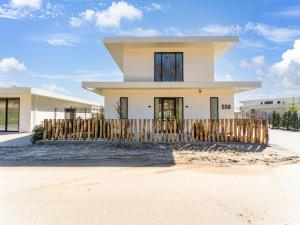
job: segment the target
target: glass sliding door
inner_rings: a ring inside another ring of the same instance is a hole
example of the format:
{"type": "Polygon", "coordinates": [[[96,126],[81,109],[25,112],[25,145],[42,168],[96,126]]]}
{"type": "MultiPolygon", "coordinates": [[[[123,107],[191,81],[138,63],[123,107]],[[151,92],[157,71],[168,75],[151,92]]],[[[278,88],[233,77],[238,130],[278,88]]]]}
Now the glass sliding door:
{"type": "Polygon", "coordinates": [[[19,113],[20,107],[20,99],[12,98],[4,98],[0,99],[0,131],[13,131],[18,132],[19,130],[19,117],[20,111],[19,113]]]}
{"type": "Polygon", "coordinates": [[[7,131],[19,131],[19,107],[20,103],[19,99],[8,99],[7,108],[7,131]]]}
{"type": "Polygon", "coordinates": [[[6,99],[0,99],[0,131],[6,131],[6,99]]]}
{"type": "Polygon", "coordinates": [[[154,99],[154,115],[155,119],[163,120],[178,119],[183,119],[183,98],[181,97],[163,97],[159,98],[159,97],[154,99]]]}

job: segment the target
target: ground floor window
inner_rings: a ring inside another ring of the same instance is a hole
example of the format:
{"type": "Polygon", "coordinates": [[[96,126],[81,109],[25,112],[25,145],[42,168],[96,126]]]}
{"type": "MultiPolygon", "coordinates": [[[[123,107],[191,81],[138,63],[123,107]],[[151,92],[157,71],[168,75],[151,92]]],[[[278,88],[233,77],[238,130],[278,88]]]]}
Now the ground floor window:
{"type": "Polygon", "coordinates": [[[19,131],[19,117],[20,111],[19,113],[20,107],[20,99],[18,98],[0,98],[0,131],[15,131],[15,132],[19,131]]]}
{"type": "Polygon", "coordinates": [[[120,119],[128,119],[128,97],[120,97],[120,119]]]}
{"type": "Polygon", "coordinates": [[[176,119],[183,119],[183,98],[181,97],[155,97],[154,100],[154,118],[157,119],[163,120],[176,119]]]}
{"type": "Polygon", "coordinates": [[[65,119],[73,119],[71,120],[76,119],[76,109],[74,108],[65,108],[65,119]]]}
{"type": "Polygon", "coordinates": [[[218,97],[211,97],[210,100],[210,118],[213,119],[219,119],[219,112],[218,107],[219,109],[218,102],[218,97]]]}

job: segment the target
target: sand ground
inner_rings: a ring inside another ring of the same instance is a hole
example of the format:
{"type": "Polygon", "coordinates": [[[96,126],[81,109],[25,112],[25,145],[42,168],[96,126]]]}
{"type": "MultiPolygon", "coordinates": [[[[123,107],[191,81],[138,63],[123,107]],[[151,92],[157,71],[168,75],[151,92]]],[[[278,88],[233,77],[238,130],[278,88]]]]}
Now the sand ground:
{"type": "MultiPolygon", "coordinates": [[[[226,144],[204,144],[172,145],[157,144],[153,145],[144,143],[137,144],[101,143],[79,143],[53,143],[24,146],[0,147],[0,225],[77,225],[81,224],[130,225],[152,224],[173,225],[225,224],[232,225],[244,224],[273,225],[300,225],[300,158],[298,154],[273,146],[226,144]]],[[[297,147],[300,139],[292,138],[288,144],[297,147]]]]}
{"type": "Polygon", "coordinates": [[[279,146],[282,148],[288,149],[288,150],[296,152],[300,154],[300,133],[298,130],[297,132],[291,131],[282,130],[274,129],[269,129],[269,133],[270,141],[269,139],[270,144],[277,146],[279,146]]]}
{"type": "Polygon", "coordinates": [[[0,167],[0,225],[20,224],[25,225],[51,225],[104,224],[129,225],[154,224],[178,225],[209,224],[256,224],[269,225],[300,224],[300,178],[300,164],[296,163],[276,167],[260,165],[220,167],[193,165],[181,165],[161,167],[0,167]]]}

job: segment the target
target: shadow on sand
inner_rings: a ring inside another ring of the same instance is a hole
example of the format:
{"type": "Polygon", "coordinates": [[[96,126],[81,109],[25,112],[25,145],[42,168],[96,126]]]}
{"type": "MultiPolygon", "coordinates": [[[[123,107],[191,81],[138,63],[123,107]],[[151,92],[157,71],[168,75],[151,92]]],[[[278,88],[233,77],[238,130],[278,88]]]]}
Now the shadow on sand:
{"type": "Polygon", "coordinates": [[[88,142],[80,141],[48,141],[46,142],[41,142],[35,145],[27,146],[0,147],[0,166],[37,166],[92,167],[106,166],[113,167],[133,167],[162,166],[170,166],[175,165],[174,153],[189,152],[186,154],[192,154],[199,151],[214,152],[216,151],[221,152],[231,151],[246,152],[261,152],[268,146],[256,144],[228,143],[170,143],[130,142],[114,142],[92,141],[88,142]]]}
{"type": "Polygon", "coordinates": [[[30,133],[26,133],[10,132],[0,132],[0,147],[17,146],[24,146],[29,145],[31,144],[30,139],[30,133]]]}

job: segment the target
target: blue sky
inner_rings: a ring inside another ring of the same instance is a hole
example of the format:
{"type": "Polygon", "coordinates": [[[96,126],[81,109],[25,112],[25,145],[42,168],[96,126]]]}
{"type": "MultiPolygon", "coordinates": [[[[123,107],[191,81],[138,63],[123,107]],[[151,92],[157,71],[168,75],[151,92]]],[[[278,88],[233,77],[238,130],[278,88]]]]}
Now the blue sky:
{"type": "Polygon", "coordinates": [[[102,81],[109,80],[122,80],[122,75],[118,67],[102,44],[102,36],[120,36],[133,35],[137,36],[174,35],[182,36],[205,35],[237,35],[241,38],[239,44],[215,62],[215,78],[219,80],[261,80],[263,88],[237,95],[235,100],[268,97],[300,95],[300,1],[271,0],[249,1],[228,0],[224,1],[189,1],[185,0],[153,1],[99,1],[63,0],[59,1],[43,0],[9,0],[0,2],[0,86],[31,86],[59,92],[103,103],[102,98],[81,88],[81,81],[88,80],[102,81]]]}

